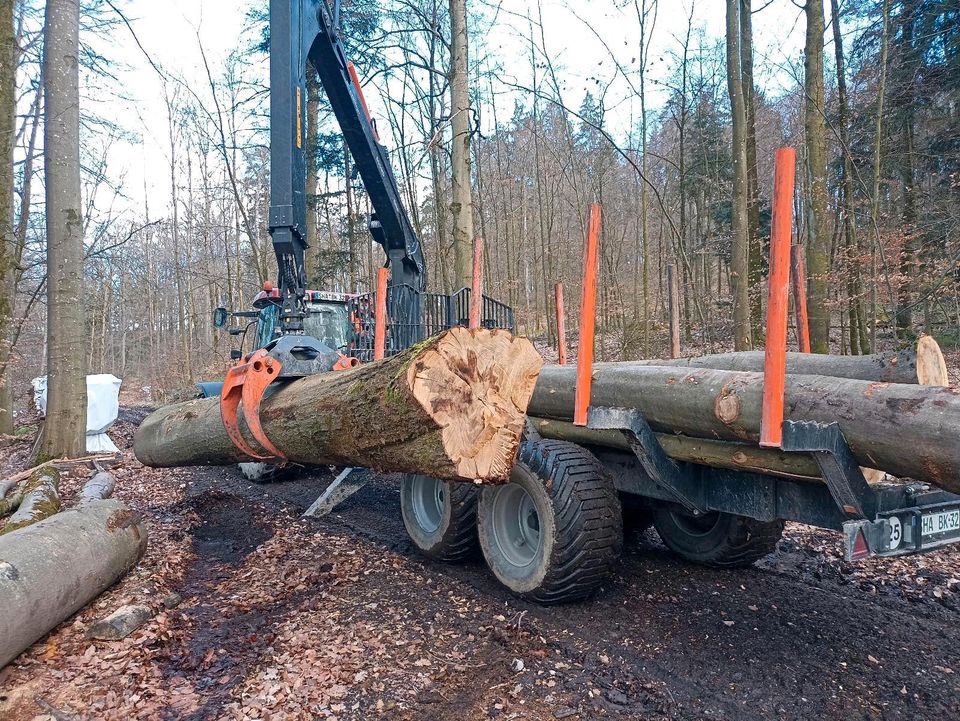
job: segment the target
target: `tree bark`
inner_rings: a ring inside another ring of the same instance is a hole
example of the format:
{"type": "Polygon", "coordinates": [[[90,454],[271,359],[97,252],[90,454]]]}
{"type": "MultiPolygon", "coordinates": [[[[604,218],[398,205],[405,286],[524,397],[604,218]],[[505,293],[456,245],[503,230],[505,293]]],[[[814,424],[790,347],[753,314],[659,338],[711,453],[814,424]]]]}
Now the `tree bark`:
{"type": "Polygon", "coordinates": [[[727,0],[726,17],[726,48],[728,89],[730,98],[733,130],[732,150],[734,173],[732,203],[731,273],[733,289],[734,343],[736,350],[751,350],[753,345],[750,311],[749,286],[749,256],[746,121],[740,58],[740,0],[727,0]]]}
{"type": "Polygon", "coordinates": [[[16,89],[15,84],[17,49],[17,40],[13,24],[13,0],[0,0],[0,434],[12,434],[14,429],[13,412],[13,399],[11,375],[7,370],[12,349],[11,330],[13,326],[14,304],[16,293],[15,269],[18,263],[18,255],[14,229],[13,191],[14,187],[14,160],[13,153],[15,130],[16,89]]]}
{"type": "Polygon", "coordinates": [[[144,553],[147,542],[147,530],[140,517],[115,500],[92,501],[79,508],[64,511],[17,532],[0,537],[0,605],[4,610],[0,617],[0,668],[5,665],[58,624],[86,605],[134,566],[144,553]]]}
{"type": "MultiPolygon", "coordinates": [[[[937,342],[931,336],[922,336],[915,348],[861,356],[841,356],[792,352],[787,353],[787,372],[792,375],[816,375],[888,383],[914,384],[943,387],[950,384],[944,357],[937,342]]],[[[736,371],[763,372],[765,353],[761,351],[746,351],[671,359],[654,359],[598,364],[603,367],[651,366],[705,368],[736,371]]]]}
{"type": "MultiPolygon", "coordinates": [[[[792,453],[745,443],[697,438],[658,432],[657,438],[667,455],[676,460],[721,468],[756,472],[790,478],[819,479],[821,475],[819,467],[809,454],[792,453]]],[[[606,447],[621,450],[631,450],[622,433],[614,430],[599,430],[576,426],[572,422],[537,418],[531,418],[535,428],[545,438],[568,441],[582,445],[606,447]]]]}
{"type": "Polygon", "coordinates": [[[78,64],[79,0],[49,0],[46,6],[44,69],[46,108],[44,130],[45,154],[48,303],[47,341],[48,397],[46,419],[41,437],[39,459],[80,456],[85,452],[86,411],[87,403],[83,353],[77,351],[86,343],[86,325],[83,310],[83,225],[82,221],[79,152],[79,93],[78,64]]]}
{"type": "MultiPolygon", "coordinates": [[[[789,375],[786,384],[785,419],[838,423],[859,463],[898,476],[927,482],[953,492],[960,491],[960,390],[825,377],[789,375]]],[[[712,439],[758,442],[763,385],[762,374],[708,369],[686,369],[639,365],[630,367],[610,366],[596,368],[592,384],[592,404],[640,409],[655,431],[712,439]]],[[[575,368],[555,366],[543,369],[527,411],[533,416],[562,420],[573,419],[575,368]]]]}
{"type": "Polygon", "coordinates": [[[808,286],[808,301],[811,348],[814,353],[828,353],[830,317],[828,279],[830,268],[830,235],[827,223],[827,195],[826,170],[827,160],[823,52],[824,19],[823,0],[806,0],[805,90],[806,96],[804,116],[810,189],[807,254],[808,286]]]}
{"type": "MultiPolygon", "coordinates": [[[[524,416],[542,361],[531,343],[504,332],[455,328],[393,357],[346,371],[314,375],[288,384],[263,401],[260,417],[266,435],[291,462],[361,466],[383,471],[420,473],[451,480],[507,481],[524,426],[524,416]]],[[[206,398],[164,407],[143,421],[134,439],[134,454],[146,465],[160,467],[230,463],[247,459],[230,440],[221,421],[218,398],[206,398]]]]}
{"type": "Polygon", "coordinates": [[[0,535],[7,534],[33,524],[58,512],[61,506],[59,495],[59,471],[50,465],[36,470],[21,486],[15,493],[13,500],[18,507],[0,531],[0,535]]]}
{"type": "Polygon", "coordinates": [[[457,288],[470,287],[472,278],[471,252],[474,233],[470,161],[470,105],[468,83],[468,39],[466,21],[466,0],[450,0],[451,42],[451,52],[449,77],[451,97],[452,155],[452,193],[451,210],[453,217],[454,281],[457,288]]]}

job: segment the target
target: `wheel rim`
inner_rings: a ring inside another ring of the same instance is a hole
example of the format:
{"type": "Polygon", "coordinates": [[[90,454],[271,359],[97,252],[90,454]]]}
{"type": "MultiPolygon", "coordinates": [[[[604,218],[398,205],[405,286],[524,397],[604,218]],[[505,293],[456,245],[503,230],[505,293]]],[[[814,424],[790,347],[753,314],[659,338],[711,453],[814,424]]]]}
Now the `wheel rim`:
{"type": "Polygon", "coordinates": [[[427,533],[433,533],[439,529],[443,520],[447,484],[443,481],[430,477],[419,475],[414,477],[411,483],[411,493],[412,507],[417,524],[427,533]]]}
{"type": "Polygon", "coordinates": [[[674,522],[684,533],[690,536],[700,537],[709,535],[716,527],[720,520],[720,512],[712,512],[696,515],[674,511],[671,511],[671,515],[674,522]]]}
{"type": "Polygon", "coordinates": [[[505,558],[516,566],[523,567],[534,561],[541,547],[542,538],[539,514],[531,497],[522,486],[515,484],[508,484],[496,490],[491,509],[491,527],[493,539],[505,558]]]}

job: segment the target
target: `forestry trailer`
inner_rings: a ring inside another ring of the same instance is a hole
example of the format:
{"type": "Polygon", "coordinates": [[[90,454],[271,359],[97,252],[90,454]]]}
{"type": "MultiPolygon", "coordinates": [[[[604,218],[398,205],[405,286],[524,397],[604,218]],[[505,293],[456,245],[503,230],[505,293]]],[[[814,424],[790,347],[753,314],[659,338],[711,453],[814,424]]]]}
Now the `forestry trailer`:
{"type": "MultiPolygon", "coordinates": [[[[762,374],[723,366],[679,367],[602,364],[594,370],[592,403],[586,424],[571,424],[578,380],[572,366],[545,367],[529,405],[527,429],[508,484],[449,483],[422,475],[404,477],[400,495],[402,517],[413,544],[432,558],[455,562],[482,553],[496,577],[514,592],[543,603],[585,599],[605,581],[622,547],[624,522],[655,526],[667,547],[689,561],[720,567],[747,566],[774,549],[787,519],[842,532],[848,559],[917,552],[960,541],[960,497],[940,488],[960,491],[960,397],[954,388],[925,388],[902,381],[916,359],[884,360],[821,368],[811,355],[812,371],[792,360],[787,384],[788,409],[779,448],[757,446],[762,374]],[[867,483],[861,465],[913,478],[918,482],[867,483]]],[[[279,269],[279,284],[258,296],[258,310],[239,313],[258,322],[256,347],[229,372],[220,401],[221,416],[233,441],[249,458],[270,460],[280,456],[260,427],[259,406],[268,384],[331,371],[371,358],[371,296],[334,296],[307,290],[305,280],[305,80],[308,58],[318,74],[375,210],[369,229],[385,252],[390,270],[388,355],[463,321],[468,290],[451,297],[427,294],[423,253],[338,33],[339,2],[331,11],[324,0],[271,0],[271,232],[279,269]],[[263,448],[253,448],[237,428],[239,404],[250,432],[263,448]]],[[[315,505],[324,513],[363,484],[347,471],[315,505]]],[[[511,309],[485,299],[484,326],[512,328],[511,309]]],[[[144,446],[161,435],[143,428],[144,446]]],[[[216,325],[226,325],[227,311],[218,308],[216,325]]]]}

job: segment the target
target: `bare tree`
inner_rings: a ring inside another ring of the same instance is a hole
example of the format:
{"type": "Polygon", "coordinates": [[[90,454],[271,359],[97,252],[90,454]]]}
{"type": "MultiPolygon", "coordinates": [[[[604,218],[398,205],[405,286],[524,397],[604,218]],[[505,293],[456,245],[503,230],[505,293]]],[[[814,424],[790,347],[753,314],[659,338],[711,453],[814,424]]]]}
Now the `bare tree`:
{"type": "Polygon", "coordinates": [[[740,0],[727,0],[726,16],[727,74],[733,124],[733,159],[734,171],[732,207],[731,271],[734,296],[734,343],[736,350],[749,350],[753,346],[749,297],[749,255],[746,116],[744,103],[740,47],[740,0]]]}
{"type": "Polygon", "coordinates": [[[452,144],[452,190],[451,211],[453,216],[454,282],[459,287],[470,286],[472,277],[471,251],[474,232],[470,161],[470,104],[468,82],[468,39],[466,21],[466,0],[450,0],[451,48],[450,69],[452,144]]]}
{"type": "Polygon", "coordinates": [[[824,43],[824,19],[823,0],[806,0],[805,89],[806,101],[804,113],[810,198],[808,202],[807,243],[808,301],[811,347],[814,353],[829,353],[830,319],[828,276],[830,269],[830,237],[827,225],[827,190],[826,175],[827,157],[823,53],[824,43]]]}
{"type": "Polygon", "coordinates": [[[16,91],[15,87],[17,40],[13,24],[14,0],[0,0],[0,434],[13,434],[13,395],[10,375],[7,370],[12,349],[9,330],[12,326],[16,288],[15,273],[17,258],[13,213],[14,160],[13,155],[15,128],[16,91]]]}
{"type": "Polygon", "coordinates": [[[81,213],[79,91],[79,0],[47,0],[46,11],[44,72],[46,107],[44,128],[46,199],[48,321],[47,326],[47,361],[48,379],[46,420],[40,441],[39,459],[79,456],[85,451],[86,389],[83,348],[86,340],[83,294],[83,227],[81,213]]]}

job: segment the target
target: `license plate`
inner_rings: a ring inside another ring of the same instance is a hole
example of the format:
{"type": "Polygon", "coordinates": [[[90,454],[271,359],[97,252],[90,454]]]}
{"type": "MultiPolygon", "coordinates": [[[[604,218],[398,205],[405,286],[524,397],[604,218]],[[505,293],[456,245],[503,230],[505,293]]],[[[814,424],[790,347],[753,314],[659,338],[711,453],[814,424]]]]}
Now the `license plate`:
{"type": "Polygon", "coordinates": [[[932,513],[924,514],[921,519],[921,534],[923,537],[953,532],[960,530],[960,509],[953,509],[932,513]]]}

